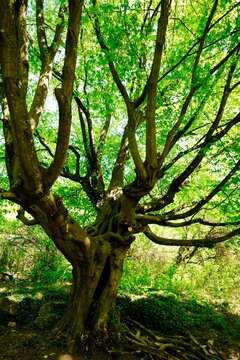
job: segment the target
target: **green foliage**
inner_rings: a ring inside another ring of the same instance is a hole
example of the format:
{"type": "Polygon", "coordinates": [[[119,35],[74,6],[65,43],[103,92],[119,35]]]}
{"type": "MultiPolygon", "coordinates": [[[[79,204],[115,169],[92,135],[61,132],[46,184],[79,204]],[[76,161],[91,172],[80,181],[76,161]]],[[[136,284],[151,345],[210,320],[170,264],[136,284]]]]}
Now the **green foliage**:
{"type": "Polygon", "coordinates": [[[52,284],[56,283],[60,281],[67,281],[71,280],[71,276],[70,267],[60,254],[56,250],[53,246],[52,250],[48,245],[48,250],[43,252],[35,257],[35,262],[33,258],[34,265],[35,264],[31,271],[29,275],[29,281],[33,280],[35,282],[39,282],[43,284],[45,283],[52,284]]]}
{"type": "MultiPolygon", "coordinates": [[[[123,318],[127,316],[141,323],[151,329],[167,334],[185,334],[189,332],[193,334],[210,336],[238,340],[240,325],[239,317],[232,313],[239,314],[239,275],[238,267],[239,259],[238,248],[235,242],[227,247],[221,246],[211,250],[200,250],[190,259],[177,265],[174,259],[178,252],[169,253],[166,248],[163,254],[155,248],[148,242],[140,238],[132,248],[125,264],[117,305],[123,318]]],[[[39,252],[38,248],[32,244],[32,259],[28,263],[29,268],[24,274],[28,274],[29,278],[22,282],[17,282],[12,286],[10,291],[6,290],[2,293],[19,300],[19,305],[17,313],[17,320],[21,323],[31,323],[42,328],[51,327],[59,317],[50,315],[36,321],[41,306],[50,302],[67,302],[68,288],[64,285],[70,278],[70,273],[67,264],[51,248],[47,251],[39,252]]],[[[50,246],[49,242],[44,239],[44,246],[50,246]]],[[[14,256],[19,256],[16,251],[14,256]]],[[[38,246],[42,242],[38,240],[38,246]]]]}
{"type": "Polygon", "coordinates": [[[147,295],[144,297],[120,297],[117,303],[123,315],[131,318],[139,322],[148,328],[165,334],[186,334],[189,332],[200,333],[203,335],[205,331],[212,335],[218,333],[223,337],[228,336],[237,341],[240,328],[239,320],[230,321],[226,315],[226,308],[223,314],[217,309],[206,302],[204,303],[197,301],[194,299],[185,299],[171,295],[167,295],[163,296],[156,293],[147,295]]]}
{"type": "Polygon", "coordinates": [[[54,190],[64,199],[65,199],[64,203],[68,210],[70,215],[71,215],[78,221],[81,226],[84,226],[90,222],[88,221],[93,221],[95,217],[95,211],[92,205],[83,190],[79,190],[79,184],[73,183],[75,182],[70,183],[62,178],[55,186],[54,190]]]}
{"type": "MultiPolygon", "coordinates": [[[[90,143],[90,131],[96,151],[106,118],[111,114],[111,122],[99,160],[106,188],[109,184],[128,116],[124,102],[111,75],[108,64],[109,60],[113,60],[118,75],[132,102],[141,94],[150,72],[155,43],[157,20],[161,9],[158,1],[144,2],[137,0],[118,3],[114,1],[99,1],[96,7],[90,2],[86,2],[83,14],[74,92],[74,96],[78,96],[91,118],[91,123],[83,116],[86,130],[85,139],[79,120],[79,115],[74,100],[72,108],[72,127],[69,150],[62,175],[70,174],[75,175],[79,169],[79,177],[91,177],[89,161],[86,148],[90,143]],[[108,50],[102,50],[96,36],[94,20],[97,14],[102,36],[108,50]]],[[[198,150],[198,145],[202,142],[218,111],[221,96],[230,65],[237,60],[233,57],[215,72],[210,73],[214,66],[234,47],[238,40],[239,21],[235,7],[236,1],[220,1],[212,25],[207,34],[196,71],[192,74],[200,39],[212,4],[205,1],[194,4],[190,1],[172,4],[172,11],[164,47],[157,92],[156,121],[157,152],[161,154],[169,132],[173,125],[177,122],[190,88],[201,85],[190,102],[176,135],[182,132],[187,124],[191,122],[189,129],[179,138],[166,159],[166,165],[180,153],[187,152],[167,170],[151,192],[143,201],[164,195],[172,181],[190,164],[198,150]]],[[[206,196],[232,167],[238,158],[239,147],[237,139],[238,133],[235,126],[220,142],[213,141],[202,149],[205,159],[181,187],[181,191],[176,192],[174,203],[169,205],[169,210],[180,207],[189,208],[206,196]]],[[[39,160],[44,167],[48,167],[53,159],[57,141],[58,123],[58,107],[53,92],[61,80],[62,62],[64,55],[64,43],[62,40],[54,64],[54,71],[45,108],[35,134],[35,143],[39,160]]],[[[53,190],[62,196],[71,214],[84,226],[88,222],[93,222],[96,214],[81,186],[79,178],[76,183],[61,178],[53,190]]],[[[37,85],[41,65],[35,25],[35,3],[31,1],[28,8],[29,60],[30,72],[27,102],[30,107],[37,85]]],[[[226,220],[237,220],[238,205],[235,199],[237,192],[237,176],[236,174],[209,203],[213,219],[215,215],[226,220]]],[[[50,44],[54,36],[55,25],[59,24],[58,7],[66,2],[61,0],[53,3],[47,2],[44,7],[44,17],[47,43],[50,44]]],[[[214,133],[218,133],[238,111],[236,104],[239,92],[236,88],[229,96],[222,120],[214,133]]],[[[141,157],[145,158],[145,147],[146,129],[144,120],[135,132],[141,157]]],[[[124,178],[125,184],[134,180],[136,172],[131,156],[127,156],[124,178]]],[[[4,161],[4,146],[0,146],[1,171],[0,188],[7,188],[8,181],[4,161]]],[[[232,79],[232,84],[237,82],[239,71],[238,67],[232,79]]],[[[145,116],[146,100],[138,110],[145,116]]],[[[0,145],[4,143],[1,127],[0,145]]],[[[206,209],[200,214],[205,216],[206,209]]]]}
{"type": "MultiPolygon", "coordinates": [[[[197,68],[193,71],[198,47],[209,13],[209,1],[195,2],[189,1],[174,3],[165,42],[157,90],[156,123],[156,145],[159,156],[164,148],[169,132],[178,120],[191,89],[198,89],[187,106],[181,123],[173,136],[183,135],[173,145],[163,165],[163,177],[141,202],[157,200],[167,192],[171,183],[180,175],[199,153],[204,154],[204,159],[177,189],[172,202],[163,211],[176,214],[192,207],[207,196],[231,170],[239,157],[239,133],[235,126],[218,142],[216,137],[238,113],[237,103],[239,92],[236,87],[239,77],[239,63],[231,81],[232,90],[223,109],[223,115],[215,129],[215,135],[210,142],[204,145],[207,133],[217,116],[230,66],[237,60],[234,56],[215,72],[214,68],[238,42],[239,22],[235,12],[230,11],[237,1],[221,1],[205,40],[197,68]]],[[[97,214],[80,184],[83,178],[90,181],[95,169],[88,154],[91,140],[97,151],[106,120],[111,114],[111,122],[98,160],[107,190],[128,116],[124,102],[110,73],[108,63],[113,62],[118,76],[131,101],[137,99],[142,92],[149,75],[154,51],[159,2],[154,0],[148,4],[142,1],[109,2],[102,0],[95,8],[91,2],[86,2],[83,15],[74,96],[78,96],[87,112],[82,111],[84,125],[80,124],[78,111],[74,102],[72,108],[72,129],[69,149],[61,177],[52,190],[61,196],[70,214],[83,226],[93,222],[97,214]],[[97,15],[106,49],[102,51],[97,40],[94,27],[94,16],[97,15]],[[75,182],[68,179],[73,175],[79,175],[75,182]]],[[[240,242],[229,243],[226,252],[219,248],[198,253],[193,262],[176,264],[172,258],[165,259],[163,254],[141,240],[132,250],[124,267],[124,275],[121,283],[119,305],[125,314],[143,323],[148,327],[167,333],[182,333],[193,328],[200,330],[203,323],[213,331],[219,331],[223,334],[236,335],[239,323],[235,322],[236,327],[233,331],[220,311],[231,312],[239,299],[238,255],[234,249],[240,242]],[[220,309],[218,314],[213,305],[220,309]]],[[[31,292],[43,291],[45,286],[58,286],[59,282],[71,281],[70,267],[38,227],[27,229],[19,226],[13,218],[16,208],[1,202],[0,227],[2,237],[0,251],[0,270],[19,274],[30,279],[25,282],[27,293],[32,281],[35,285],[31,292]]],[[[58,109],[51,91],[61,83],[62,62],[64,55],[64,43],[60,41],[60,50],[54,62],[54,78],[50,87],[50,93],[35,136],[36,151],[41,165],[46,168],[51,164],[54,157],[58,133],[58,109]]],[[[238,178],[237,172],[206,205],[201,211],[201,217],[210,220],[239,221],[238,178]]],[[[30,76],[27,103],[29,108],[34,96],[41,64],[37,42],[33,4],[31,0],[28,13],[29,61],[30,76]]],[[[184,226],[179,230],[160,230],[168,235],[186,239],[223,234],[223,229],[204,230],[197,224],[193,230],[184,226]]],[[[59,3],[64,4],[65,0],[45,3],[45,15],[46,37],[49,45],[54,36],[54,26],[61,22],[56,14],[59,3]]],[[[1,121],[0,138],[0,189],[8,189],[4,149],[3,130],[1,121]]],[[[135,129],[140,156],[144,159],[146,154],[146,119],[135,129]]],[[[137,172],[131,155],[127,155],[123,183],[128,184],[135,179],[137,172]]],[[[18,316],[22,322],[29,312],[35,314],[35,309],[27,298],[21,303],[18,316]]],[[[144,119],[147,100],[139,107],[144,119]]]]}
{"type": "Polygon", "coordinates": [[[186,327],[186,318],[185,320],[182,307],[179,301],[173,297],[165,297],[154,294],[152,294],[143,298],[139,298],[131,299],[127,297],[121,298],[119,300],[119,305],[123,313],[133,319],[141,323],[148,328],[154,330],[164,333],[168,334],[177,333],[182,333],[186,327]]]}
{"type": "Polygon", "coordinates": [[[188,263],[176,264],[172,255],[165,255],[165,260],[161,256],[146,246],[134,248],[126,262],[120,288],[120,294],[118,305],[123,314],[143,324],[148,328],[168,334],[199,333],[202,337],[205,332],[209,335],[230,338],[234,340],[238,339],[240,327],[239,316],[239,285],[239,256],[236,245],[232,245],[229,250],[221,246],[212,250],[201,250],[190,259],[188,263]],[[233,311],[236,315],[232,315],[233,311]]]}
{"type": "Polygon", "coordinates": [[[0,222],[0,226],[2,237],[0,249],[0,272],[4,271],[14,274],[23,278],[27,278],[31,281],[45,283],[49,283],[53,284],[63,280],[71,280],[71,271],[70,266],[57,249],[51,240],[43,232],[40,227],[31,227],[19,226],[18,221],[14,220],[16,213],[16,207],[9,207],[1,214],[2,218],[2,222],[0,222]],[[9,219],[6,223],[6,217],[9,219]]]}

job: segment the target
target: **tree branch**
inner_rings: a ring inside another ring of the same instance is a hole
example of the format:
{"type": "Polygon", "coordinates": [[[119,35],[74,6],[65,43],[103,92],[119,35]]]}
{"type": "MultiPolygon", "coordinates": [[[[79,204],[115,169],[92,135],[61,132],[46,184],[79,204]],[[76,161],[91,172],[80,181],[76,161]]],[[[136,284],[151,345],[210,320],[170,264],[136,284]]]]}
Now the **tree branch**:
{"type": "Polygon", "coordinates": [[[126,125],[122,138],[121,143],[117,158],[113,168],[112,175],[110,183],[109,190],[112,190],[116,188],[121,187],[123,186],[124,166],[125,168],[126,161],[129,156],[128,149],[129,145],[128,136],[128,129],[126,125]]]}
{"type": "Polygon", "coordinates": [[[208,33],[211,27],[210,26],[215,13],[218,5],[218,0],[215,0],[215,1],[212,7],[209,17],[208,17],[204,31],[200,41],[198,50],[196,55],[192,72],[192,75],[191,84],[194,86],[197,80],[196,79],[196,73],[200,59],[202,53],[205,40],[208,33]]]}
{"type": "Polygon", "coordinates": [[[157,34],[156,38],[155,51],[151,71],[149,78],[147,82],[148,85],[147,90],[147,97],[146,120],[146,168],[150,182],[153,181],[153,185],[156,180],[157,164],[157,157],[156,134],[156,126],[155,119],[156,105],[157,89],[158,79],[161,63],[165,40],[168,22],[170,4],[169,0],[161,0],[161,13],[158,22],[157,34]]]}
{"type": "Polygon", "coordinates": [[[153,233],[149,227],[146,227],[145,231],[144,229],[144,234],[152,241],[157,244],[171,246],[185,246],[206,247],[211,247],[218,243],[225,241],[239,235],[240,233],[240,228],[234,229],[236,230],[231,231],[225,235],[218,237],[206,237],[202,239],[185,240],[183,239],[171,239],[160,237],[153,233]]]}
{"type": "MultiPolygon", "coordinates": [[[[100,46],[107,58],[109,68],[113,77],[113,79],[119,90],[124,100],[127,107],[127,109],[130,105],[130,99],[127,91],[121,80],[117,71],[114,63],[111,59],[110,51],[103,38],[100,27],[99,20],[95,11],[94,16],[94,27],[97,38],[100,46]]],[[[96,10],[97,4],[97,0],[93,0],[93,5],[96,10]]]]}
{"type": "Polygon", "coordinates": [[[75,146],[69,145],[69,150],[71,150],[75,156],[76,160],[75,171],[75,175],[79,176],[80,178],[80,154],[78,150],[75,146]]]}
{"type": "Polygon", "coordinates": [[[158,167],[161,168],[167,155],[168,155],[173,145],[173,139],[174,135],[179,128],[185,116],[192,99],[195,93],[199,86],[196,82],[195,76],[203,49],[204,42],[209,31],[211,22],[216,11],[218,3],[218,0],[215,0],[214,4],[211,11],[206,23],[204,30],[199,42],[199,47],[195,59],[192,72],[191,87],[187,96],[184,102],[178,119],[172,128],[168,133],[165,145],[161,155],[158,160],[158,167]]]}
{"type": "Polygon", "coordinates": [[[36,0],[36,20],[37,30],[38,44],[41,56],[42,61],[43,61],[48,51],[48,47],[46,34],[45,29],[44,10],[44,0],[36,0]]]}
{"type": "MultiPolygon", "coordinates": [[[[138,213],[146,213],[152,211],[156,211],[160,210],[165,207],[166,194],[161,198],[156,201],[149,202],[139,206],[138,209],[138,213]]],[[[240,113],[238,113],[232,120],[225,124],[223,129],[214,135],[209,141],[210,145],[220,140],[223,136],[227,134],[232,127],[236,125],[240,122],[240,113]]],[[[184,156],[193,151],[199,148],[201,149],[204,145],[202,144],[195,145],[194,146],[187,150],[179,153],[174,159],[164,166],[159,174],[159,179],[164,177],[164,176],[168,169],[172,167],[176,162],[184,156]]],[[[173,197],[175,194],[173,190],[169,193],[169,197],[171,192],[173,197]]],[[[174,199],[172,198],[167,199],[169,200],[168,204],[174,199]]],[[[194,160],[192,163],[194,164],[194,160]]]]}
{"type": "MultiPolygon", "coordinates": [[[[168,132],[166,140],[163,151],[162,152],[158,159],[158,169],[162,169],[161,168],[163,164],[173,145],[173,141],[174,135],[180,126],[186,113],[192,99],[196,91],[196,88],[191,88],[185,100],[180,113],[179,117],[177,121],[169,132],[168,132]]],[[[193,123],[193,118],[192,121],[193,123]]]]}
{"type": "Polygon", "coordinates": [[[237,54],[240,48],[240,43],[238,43],[233,49],[229,51],[227,55],[216,65],[211,69],[210,74],[213,74],[226,63],[231,56],[236,53],[237,54]]]}
{"type": "Polygon", "coordinates": [[[79,116],[83,135],[84,145],[85,150],[90,164],[92,164],[99,161],[98,160],[97,155],[93,138],[92,124],[92,120],[88,109],[86,108],[78,97],[74,97],[78,107],[79,116]],[[83,112],[86,118],[87,122],[87,133],[86,131],[86,127],[81,112],[83,112]]]}
{"type": "Polygon", "coordinates": [[[36,129],[35,134],[38,139],[40,143],[45,149],[52,158],[54,157],[54,155],[52,151],[48,145],[46,144],[45,140],[40,134],[38,130],[37,131],[36,129]]]}
{"type": "Polygon", "coordinates": [[[41,56],[40,57],[42,64],[38,82],[33,101],[29,112],[29,116],[31,124],[32,130],[34,132],[38,125],[39,120],[42,114],[44,105],[47,97],[50,81],[52,76],[53,66],[53,62],[60,44],[62,34],[64,29],[65,16],[65,10],[67,10],[60,5],[58,16],[60,19],[60,23],[56,25],[53,39],[50,47],[47,46],[46,33],[45,35],[44,13],[43,6],[44,0],[38,0],[37,3],[36,14],[38,34],[38,39],[40,51],[41,56]]]}
{"type": "Polygon", "coordinates": [[[211,147],[212,143],[217,141],[219,138],[219,134],[214,136],[214,132],[217,128],[222,118],[225,107],[229,96],[231,92],[230,89],[231,80],[235,69],[236,69],[236,63],[230,67],[223,93],[220,103],[218,111],[214,121],[206,134],[203,142],[198,153],[184,171],[179,176],[174,179],[169,187],[169,189],[165,195],[163,196],[161,200],[165,206],[172,202],[175,195],[179,190],[179,186],[191,175],[201,162],[205,156],[207,150],[211,147]]]}
{"type": "MultiPolygon", "coordinates": [[[[151,67],[151,71],[143,90],[141,94],[134,102],[134,107],[137,108],[143,103],[146,98],[148,94],[149,88],[151,87],[151,83],[153,74],[153,67],[157,70],[159,75],[160,63],[159,64],[159,69],[157,69],[157,57],[159,57],[159,61],[161,62],[162,53],[165,40],[167,27],[169,16],[169,11],[171,3],[171,2],[167,0],[168,1],[162,1],[158,3],[157,10],[160,5],[161,5],[161,13],[160,17],[158,21],[158,26],[156,42],[155,49],[154,59],[151,67]],[[161,30],[161,25],[163,26],[161,30]],[[160,46],[158,45],[161,44],[160,46]]],[[[155,16],[157,12],[154,12],[153,16],[155,16]]]]}
{"type": "Polygon", "coordinates": [[[235,226],[240,225],[240,221],[233,222],[227,221],[229,222],[213,222],[204,220],[200,218],[196,218],[196,219],[187,220],[183,222],[173,222],[169,221],[163,222],[162,221],[161,226],[172,227],[176,228],[181,227],[192,225],[197,223],[205,226],[218,227],[235,226]]]}
{"type": "MultiPolygon", "coordinates": [[[[163,177],[166,172],[180,159],[191,152],[200,149],[204,146],[201,142],[201,141],[205,139],[205,135],[203,138],[190,148],[177,154],[170,162],[163,167],[162,168],[160,172],[161,176],[163,177]]],[[[209,142],[214,143],[218,141],[223,138],[223,136],[227,134],[232,127],[236,125],[240,122],[240,114],[239,112],[232,120],[225,124],[224,123],[224,128],[213,136],[209,142]]]]}
{"type": "Polygon", "coordinates": [[[33,218],[34,219],[30,219],[25,216],[25,210],[22,208],[21,207],[18,211],[17,218],[18,219],[24,224],[28,226],[33,226],[38,224],[37,220],[33,218]]]}
{"type": "Polygon", "coordinates": [[[109,128],[111,121],[112,115],[107,113],[106,118],[101,134],[99,138],[97,151],[97,155],[96,153],[98,159],[101,159],[102,155],[102,151],[105,144],[109,128]]]}
{"type": "Polygon", "coordinates": [[[28,41],[26,11],[27,13],[27,2],[28,1],[24,0],[21,5],[19,9],[19,16],[17,19],[18,31],[19,35],[18,37],[20,53],[20,61],[19,65],[21,70],[22,88],[23,95],[26,96],[28,84],[29,63],[28,62],[28,41]]]}
{"type": "MultiPolygon", "coordinates": [[[[197,223],[205,226],[218,227],[235,226],[240,225],[240,221],[236,221],[216,222],[208,221],[201,218],[192,218],[188,220],[173,222],[174,221],[170,221],[174,219],[171,216],[170,212],[160,215],[148,214],[150,215],[136,214],[135,216],[135,220],[139,223],[144,226],[153,224],[166,227],[171,227],[175,228],[189,226],[197,223]]],[[[178,220],[177,218],[173,220],[178,220]]],[[[192,216],[194,216],[193,213],[192,216]]]]}
{"type": "Polygon", "coordinates": [[[77,56],[77,49],[82,13],[83,1],[75,0],[69,0],[69,10],[68,29],[67,33],[65,57],[64,61],[62,81],[62,87],[55,90],[55,94],[59,105],[59,122],[57,144],[53,161],[47,172],[46,180],[45,184],[48,189],[51,187],[63,169],[64,163],[68,149],[71,123],[71,103],[73,91],[73,85],[75,76],[75,72],[77,56]]]}
{"type": "MultiPolygon", "coordinates": [[[[86,108],[78,97],[74,97],[78,107],[78,111],[82,132],[84,147],[88,161],[87,174],[87,178],[89,178],[89,190],[86,194],[91,193],[91,200],[96,208],[98,206],[98,202],[104,197],[105,187],[99,155],[96,150],[93,137],[92,124],[92,120],[88,109],[86,108]],[[87,125],[87,131],[86,126],[84,121],[83,114],[84,114],[86,119],[87,125]],[[93,198],[95,202],[93,203],[93,198]]],[[[104,128],[106,132],[109,125],[111,117],[109,119],[105,124],[104,128]]],[[[104,136],[107,135],[102,133],[102,141],[105,142],[104,136]]]]}
{"type": "MultiPolygon", "coordinates": [[[[34,193],[41,197],[43,192],[42,183],[42,174],[41,167],[39,163],[34,145],[28,114],[26,100],[26,87],[27,83],[25,78],[26,72],[23,68],[26,64],[21,67],[22,61],[26,60],[27,43],[26,32],[26,21],[21,19],[26,19],[26,1],[23,1],[15,6],[15,2],[7,2],[0,0],[0,8],[4,9],[3,13],[0,18],[0,45],[3,50],[4,47],[4,55],[1,51],[0,60],[4,84],[4,89],[10,113],[12,129],[11,130],[14,137],[15,145],[15,150],[20,163],[19,172],[26,192],[30,193],[34,193]]],[[[14,190],[17,191],[17,185],[14,190]]]]}
{"type": "MultiPolygon", "coordinates": [[[[189,120],[183,128],[182,130],[177,131],[173,138],[172,139],[169,150],[171,150],[173,147],[178,141],[180,139],[184,136],[193,124],[197,118],[207,101],[212,90],[211,88],[208,93],[203,97],[199,105],[189,120]]],[[[182,116],[184,116],[184,107],[183,105],[179,119],[182,116]]],[[[159,158],[159,162],[161,165],[161,163],[159,158]]],[[[200,128],[204,126],[199,127],[200,128]]]]}
{"type": "Polygon", "coordinates": [[[201,210],[203,206],[207,204],[215,195],[221,191],[223,187],[240,168],[240,160],[239,160],[227,175],[210,193],[193,207],[193,208],[186,212],[181,214],[176,214],[169,217],[169,220],[180,219],[186,218],[197,213],[201,210]]]}
{"type": "MultiPolygon", "coordinates": [[[[190,56],[191,56],[197,52],[192,53],[192,50],[201,42],[202,38],[201,36],[190,48],[180,60],[172,67],[168,70],[159,78],[159,82],[163,80],[163,78],[164,78],[179,66],[184,60],[190,56]]],[[[219,18],[209,27],[209,31],[213,29],[216,24],[218,23],[226,16],[238,6],[239,6],[239,4],[235,4],[224,14],[219,18]]],[[[229,56],[230,56],[233,54],[231,53],[229,56]]],[[[209,44],[212,45],[212,44],[213,43],[209,44]]],[[[232,51],[235,52],[235,51],[236,50],[232,51]]],[[[221,66],[220,64],[219,68],[221,66]]],[[[215,72],[214,70],[213,73],[215,72]]],[[[207,46],[209,46],[208,44],[207,46]]]]}
{"type": "Polygon", "coordinates": [[[9,190],[6,190],[0,189],[0,199],[3,199],[11,201],[15,203],[20,204],[17,195],[9,190]]]}

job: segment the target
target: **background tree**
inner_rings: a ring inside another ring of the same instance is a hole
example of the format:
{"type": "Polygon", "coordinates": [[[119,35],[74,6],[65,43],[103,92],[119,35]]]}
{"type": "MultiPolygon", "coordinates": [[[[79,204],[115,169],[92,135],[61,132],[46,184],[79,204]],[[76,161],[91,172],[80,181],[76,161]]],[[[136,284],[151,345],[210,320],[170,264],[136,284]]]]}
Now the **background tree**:
{"type": "Polygon", "coordinates": [[[211,246],[240,234],[239,221],[235,211],[238,193],[237,174],[239,167],[239,135],[237,129],[240,119],[240,115],[236,100],[239,93],[239,4],[235,1],[204,1],[193,6],[191,0],[180,3],[167,0],[146,2],[138,1],[122,3],[72,0],[55,3],[39,0],[34,2],[0,0],[1,9],[0,28],[2,95],[2,125],[5,142],[5,156],[9,187],[1,190],[1,198],[20,204],[19,218],[28,225],[39,224],[73,266],[73,285],[66,312],[57,329],[73,336],[81,335],[88,328],[106,332],[110,312],[114,306],[125,256],[137,233],[143,233],[156,244],[194,246],[211,246]],[[60,175],[79,184],[79,193],[83,190],[92,206],[92,214],[89,223],[83,225],[78,220],[80,213],[70,214],[54,187],[60,175]],[[162,227],[176,227],[202,225],[202,239],[174,239],[161,237],[162,227]],[[51,107],[47,95],[54,88],[57,104],[57,111],[50,96],[51,107]],[[220,228],[215,236],[208,228],[220,228]],[[58,112],[58,124],[54,121],[58,112]],[[26,212],[33,218],[25,217],[26,212]]]}

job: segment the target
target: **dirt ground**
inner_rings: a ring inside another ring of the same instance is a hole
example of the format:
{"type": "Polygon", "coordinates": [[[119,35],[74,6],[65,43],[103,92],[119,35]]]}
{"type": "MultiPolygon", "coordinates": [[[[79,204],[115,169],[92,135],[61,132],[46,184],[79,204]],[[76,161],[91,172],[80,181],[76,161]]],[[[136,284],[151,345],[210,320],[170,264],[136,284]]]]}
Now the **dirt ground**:
{"type": "MultiPolygon", "coordinates": [[[[59,360],[110,360],[114,359],[133,360],[144,360],[167,359],[169,360],[182,359],[190,360],[195,358],[190,356],[187,350],[181,350],[181,345],[176,355],[171,355],[171,351],[168,355],[162,357],[154,354],[154,350],[149,345],[149,353],[147,352],[146,341],[142,342],[143,346],[139,345],[133,346],[134,340],[131,347],[129,343],[125,345],[121,344],[117,352],[111,352],[111,345],[98,343],[91,339],[86,340],[83,338],[80,344],[67,343],[64,339],[58,339],[53,337],[49,331],[44,331],[30,326],[17,324],[12,327],[10,323],[0,335],[0,360],[29,360],[36,359],[59,360]],[[107,352],[106,346],[110,347],[107,352]]],[[[228,344],[223,342],[216,344],[209,349],[213,349],[208,354],[206,351],[204,357],[204,346],[202,346],[202,356],[199,351],[199,356],[194,359],[239,360],[240,356],[239,348],[237,344],[228,344]]],[[[205,348],[207,351],[207,342],[207,338],[205,348]]],[[[199,344],[199,350],[201,345],[199,344]]]]}
{"type": "Polygon", "coordinates": [[[138,360],[143,358],[142,355],[136,353],[131,355],[123,354],[125,355],[118,354],[114,355],[108,352],[102,344],[96,345],[93,341],[82,342],[78,348],[62,339],[54,339],[48,331],[44,331],[24,326],[17,326],[13,328],[9,327],[0,335],[0,360],[30,360],[37,359],[60,360],[108,360],[115,359],[138,360]]]}
{"type": "MultiPolygon", "coordinates": [[[[91,334],[85,335],[77,342],[73,343],[65,338],[58,338],[53,336],[51,330],[54,325],[50,324],[48,316],[47,323],[39,323],[34,320],[41,303],[39,304],[34,300],[27,298],[19,303],[23,305],[21,315],[22,316],[6,319],[6,313],[3,304],[11,308],[16,305],[14,301],[2,302],[2,316],[0,323],[0,360],[36,360],[34,359],[61,360],[178,360],[240,360],[240,333],[237,340],[232,341],[228,338],[224,338],[221,333],[211,334],[203,322],[199,331],[195,331],[191,333],[187,330],[184,335],[175,334],[171,336],[162,334],[148,329],[140,323],[128,316],[122,317],[117,331],[121,328],[121,335],[116,342],[110,339],[102,342],[91,334]],[[49,326],[46,329],[45,324],[49,326]]],[[[3,299],[10,294],[8,286],[5,285],[5,293],[1,295],[3,299]]],[[[17,291],[17,285],[13,286],[11,284],[11,292],[17,291]]],[[[236,321],[240,321],[239,317],[233,319],[229,318],[229,323],[236,321]]],[[[109,333],[114,334],[113,328],[109,333]]],[[[45,308],[49,308],[45,303],[45,308]]]]}

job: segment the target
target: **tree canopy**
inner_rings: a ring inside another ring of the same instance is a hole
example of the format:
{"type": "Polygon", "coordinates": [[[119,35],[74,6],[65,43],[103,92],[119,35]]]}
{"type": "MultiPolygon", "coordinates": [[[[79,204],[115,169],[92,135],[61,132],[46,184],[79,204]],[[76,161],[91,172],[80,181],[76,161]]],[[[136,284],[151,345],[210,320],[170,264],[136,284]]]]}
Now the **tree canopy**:
{"type": "Polygon", "coordinates": [[[2,119],[1,145],[5,144],[5,166],[1,173],[8,176],[9,186],[3,181],[0,199],[7,199],[20,205],[18,217],[28,225],[40,224],[73,266],[76,280],[69,308],[86,307],[79,325],[74,325],[69,312],[61,327],[72,327],[72,332],[82,332],[86,322],[99,326],[105,322],[106,316],[114,301],[125,255],[136,234],[143,233],[153,242],[164,245],[210,246],[240,235],[239,201],[239,84],[239,50],[239,2],[234,0],[196,1],[139,1],[71,0],[67,1],[21,0],[10,1],[0,0],[1,13],[0,22],[0,60],[2,119]],[[202,237],[196,239],[166,238],[160,233],[164,227],[175,228],[200,226],[202,237]],[[68,212],[66,206],[69,196],[76,197],[73,211],[68,212]],[[78,284],[82,281],[82,288],[88,289],[89,299],[88,306],[78,284]],[[89,222],[81,223],[83,207],[88,209],[89,222]],[[83,280],[86,273],[91,279],[91,286],[83,280]],[[65,190],[61,192],[57,181],[63,182],[65,190]],[[111,304],[106,305],[105,295],[111,298],[111,304]],[[95,300],[94,315],[89,315],[95,300]],[[31,221],[25,214],[31,214],[31,221]]]}

